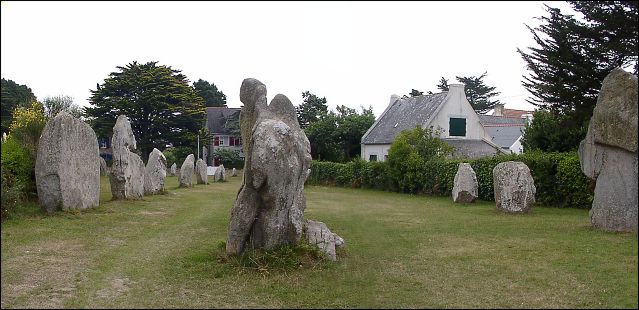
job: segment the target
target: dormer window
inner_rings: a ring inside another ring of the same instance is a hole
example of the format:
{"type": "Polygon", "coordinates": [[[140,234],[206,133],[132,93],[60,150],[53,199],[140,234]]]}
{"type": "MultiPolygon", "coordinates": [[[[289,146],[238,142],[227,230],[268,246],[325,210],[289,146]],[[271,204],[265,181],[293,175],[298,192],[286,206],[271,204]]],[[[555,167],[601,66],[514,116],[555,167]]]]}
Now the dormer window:
{"type": "Polygon", "coordinates": [[[456,136],[465,137],[466,135],[466,119],[464,118],[455,118],[451,117],[449,121],[449,135],[452,136],[456,136]]]}

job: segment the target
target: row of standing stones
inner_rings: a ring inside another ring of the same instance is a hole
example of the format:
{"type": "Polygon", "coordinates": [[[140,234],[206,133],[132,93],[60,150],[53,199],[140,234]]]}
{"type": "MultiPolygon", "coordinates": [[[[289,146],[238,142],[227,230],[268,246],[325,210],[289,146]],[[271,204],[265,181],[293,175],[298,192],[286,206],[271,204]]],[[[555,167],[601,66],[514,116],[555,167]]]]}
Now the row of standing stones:
{"type": "MultiPolygon", "coordinates": [[[[637,77],[617,67],[604,79],[592,117],[590,121],[586,137],[580,144],[578,153],[583,174],[596,181],[593,201],[590,213],[591,225],[595,228],[608,231],[637,231],[638,215],[638,141],[638,86],[637,77]]],[[[509,213],[524,213],[530,210],[535,201],[535,185],[529,169],[524,163],[511,161],[498,164],[493,170],[494,194],[497,209],[509,213]]],[[[461,163],[455,176],[452,194],[454,202],[471,203],[478,197],[478,185],[475,173],[469,164],[461,163]]]]}
{"type": "MultiPolygon", "coordinates": [[[[344,246],[344,240],[330,231],[324,223],[304,219],[305,200],[303,189],[310,170],[310,143],[297,121],[294,107],[286,96],[278,94],[267,105],[265,85],[254,79],[244,79],[239,95],[244,105],[241,114],[241,131],[244,144],[245,161],[244,178],[231,212],[226,250],[228,254],[240,255],[246,248],[271,249],[280,245],[299,243],[306,234],[306,241],[317,246],[335,261],[335,247],[344,246]]],[[[65,112],[61,112],[45,126],[40,140],[36,162],[36,184],[40,203],[49,214],[57,209],[85,209],[99,204],[100,175],[109,174],[113,196],[117,199],[136,199],[163,191],[167,170],[165,157],[159,150],[154,149],[146,166],[135,152],[136,144],[128,118],[119,115],[113,133],[113,166],[109,169],[99,155],[96,135],[88,125],[65,112]]],[[[592,226],[599,229],[617,231],[637,230],[637,77],[615,68],[605,79],[588,130],[587,138],[580,144],[579,155],[583,173],[596,180],[595,196],[590,214],[592,226]]],[[[496,207],[508,213],[528,212],[535,200],[535,186],[528,167],[520,162],[504,162],[493,169],[496,207]]],[[[471,202],[476,199],[478,186],[476,177],[469,164],[460,164],[453,189],[453,199],[457,202],[471,202]]],[[[192,175],[196,173],[196,183],[208,184],[206,166],[202,160],[195,161],[191,153],[178,171],[175,163],[168,171],[171,175],[177,175],[181,186],[193,186],[192,175]]],[[[215,170],[214,180],[224,180],[225,169],[221,167],[215,170]]]]}
{"type": "MultiPolygon", "coordinates": [[[[45,125],[39,145],[36,163],[36,182],[40,204],[49,214],[59,208],[66,209],[85,209],[99,204],[100,175],[109,177],[113,199],[139,199],[146,195],[154,195],[165,191],[165,179],[167,175],[166,158],[157,148],[153,149],[145,166],[139,156],[132,151],[136,149],[136,142],[128,118],[124,115],[119,116],[113,129],[112,147],[113,153],[113,167],[108,167],[104,159],[100,157],[95,133],[87,124],[65,112],[61,112],[45,125]]],[[[191,160],[190,171],[196,168],[192,162],[192,153],[182,166],[183,171],[189,171],[189,157],[191,160]]],[[[204,176],[198,175],[198,184],[208,183],[204,164],[204,176]]],[[[224,180],[224,167],[218,170],[217,181],[224,180]]],[[[171,168],[172,175],[176,175],[175,164],[171,168]]],[[[205,163],[197,161],[201,165],[205,163]]]]}

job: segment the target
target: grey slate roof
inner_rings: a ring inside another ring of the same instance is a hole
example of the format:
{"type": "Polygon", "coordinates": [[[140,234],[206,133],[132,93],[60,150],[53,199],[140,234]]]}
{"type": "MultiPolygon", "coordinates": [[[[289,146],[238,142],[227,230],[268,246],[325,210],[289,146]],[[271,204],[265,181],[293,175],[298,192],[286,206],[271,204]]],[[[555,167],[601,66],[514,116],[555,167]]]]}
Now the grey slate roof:
{"type": "Polygon", "coordinates": [[[454,148],[453,152],[452,157],[461,158],[468,158],[473,159],[490,156],[494,155],[501,152],[500,150],[483,140],[479,139],[455,139],[445,138],[441,140],[446,142],[454,148]]]}
{"type": "Polygon", "coordinates": [[[215,107],[206,107],[207,117],[207,127],[210,133],[215,134],[228,134],[224,127],[227,118],[235,113],[239,113],[241,109],[239,108],[215,107]]]}
{"type": "Polygon", "coordinates": [[[484,115],[480,115],[480,121],[494,142],[495,143],[503,148],[508,148],[522,135],[525,125],[526,120],[522,118],[516,118],[500,116],[484,115]]]}
{"type": "Polygon", "coordinates": [[[494,143],[495,143],[503,148],[509,148],[522,134],[524,126],[485,126],[486,131],[491,137],[494,143]]]}
{"type": "Polygon", "coordinates": [[[362,139],[362,143],[367,144],[391,144],[395,138],[402,130],[415,128],[417,126],[422,126],[433,114],[442,103],[449,92],[443,92],[436,94],[397,99],[385,112],[370,131],[362,139]]]}
{"type": "Polygon", "coordinates": [[[487,115],[479,115],[480,121],[484,126],[491,125],[519,125],[524,126],[526,120],[522,118],[516,118],[499,116],[487,115]]]}

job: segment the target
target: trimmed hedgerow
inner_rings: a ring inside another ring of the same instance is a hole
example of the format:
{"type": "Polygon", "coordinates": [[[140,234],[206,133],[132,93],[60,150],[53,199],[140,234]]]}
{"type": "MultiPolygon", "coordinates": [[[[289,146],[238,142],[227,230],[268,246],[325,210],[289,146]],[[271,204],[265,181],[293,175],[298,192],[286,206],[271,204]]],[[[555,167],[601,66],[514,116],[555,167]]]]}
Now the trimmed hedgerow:
{"type": "Polygon", "coordinates": [[[553,153],[531,152],[518,155],[514,154],[490,157],[471,160],[449,159],[435,159],[425,162],[415,161],[418,165],[400,174],[395,171],[385,162],[368,162],[358,159],[344,164],[340,163],[313,161],[311,165],[311,173],[307,182],[311,184],[364,188],[419,194],[446,196],[451,195],[455,176],[459,163],[465,162],[470,163],[476,173],[479,185],[479,198],[483,200],[494,201],[493,178],[493,169],[497,164],[507,161],[522,161],[529,167],[536,186],[536,202],[541,205],[554,207],[591,208],[594,189],[594,181],[590,180],[582,173],[577,153],[553,153]]]}

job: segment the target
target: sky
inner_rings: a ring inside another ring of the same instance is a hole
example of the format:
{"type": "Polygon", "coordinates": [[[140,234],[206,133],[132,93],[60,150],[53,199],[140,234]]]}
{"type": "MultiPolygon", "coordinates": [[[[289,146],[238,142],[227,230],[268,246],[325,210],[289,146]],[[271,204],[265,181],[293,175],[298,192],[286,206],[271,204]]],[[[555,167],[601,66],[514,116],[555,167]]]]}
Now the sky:
{"type": "Polygon", "coordinates": [[[495,98],[506,104],[506,108],[531,110],[535,107],[525,101],[530,95],[520,83],[528,72],[517,48],[524,50],[536,45],[526,25],[536,27],[540,22],[535,18],[546,15],[543,3],[562,8],[562,12],[573,12],[565,2],[504,2],[500,1],[445,2],[288,2],[145,2],[25,2],[4,1],[0,4],[1,24],[0,65],[2,77],[30,87],[38,99],[60,95],[72,96],[77,105],[88,106],[91,92],[119,67],[135,61],[142,63],[153,61],[181,71],[192,82],[202,79],[215,84],[227,97],[228,107],[240,107],[239,90],[244,78],[255,78],[266,84],[269,101],[278,93],[285,94],[295,106],[302,102],[302,92],[307,91],[326,99],[330,110],[341,104],[356,109],[372,107],[376,117],[383,113],[392,94],[403,95],[413,90],[438,92],[436,86],[442,76],[454,83],[456,76],[478,76],[487,71],[484,83],[502,93],[495,98]]]}

